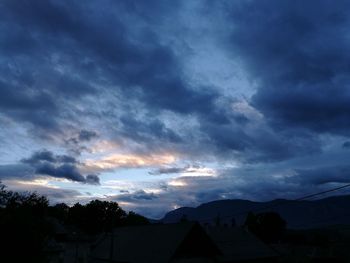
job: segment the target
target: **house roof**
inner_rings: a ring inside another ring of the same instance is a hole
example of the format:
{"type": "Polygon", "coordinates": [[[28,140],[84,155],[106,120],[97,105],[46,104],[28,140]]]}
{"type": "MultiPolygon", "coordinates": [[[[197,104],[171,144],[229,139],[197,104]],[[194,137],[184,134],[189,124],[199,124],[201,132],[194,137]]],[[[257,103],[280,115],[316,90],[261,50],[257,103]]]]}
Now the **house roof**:
{"type": "MultiPolygon", "coordinates": [[[[146,263],[151,262],[169,262],[175,254],[177,250],[194,227],[202,228],[198,224],[190,223],[183,223],[181,224],[175,224],[153,225],[144,226],[122,227],[114,229],[113,234],[107,234],[99,240],[92,252],[92,258],[101,260],[105,262],[142,262],[146,263]]],[[[204,231],[202,232],[206,235],[204,231]]]]}
{"type": "Polygon", "coordinates": [[[212,238],[223,254],[223,261],[241,261],[253,259],[270,258],[277,257],[278,255],[275,251],[246,230],[246,229],[238,227],[207,227],[207,232],[211,238],[212,238]]]}

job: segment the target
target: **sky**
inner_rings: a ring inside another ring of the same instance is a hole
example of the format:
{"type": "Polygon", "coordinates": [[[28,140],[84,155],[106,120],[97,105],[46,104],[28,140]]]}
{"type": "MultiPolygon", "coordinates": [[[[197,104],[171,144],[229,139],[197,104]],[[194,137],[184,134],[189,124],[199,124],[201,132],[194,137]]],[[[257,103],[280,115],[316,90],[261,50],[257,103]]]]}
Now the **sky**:
{"type": "Polygon", "coordinates": [[[70,204],[98,199],[118,202],[124,210],[132,210],[152,218],[161,218],[167,211],[184,206],[197,206],[202,203],[220,199],[242,199],[265,201],[277,198],[293,198],[350,183],[350,28],[350,1],[312,0],[207,1],[203,0],[154,1],[118,0],[81,1],[59,0],[2,0],[0,4],[0,179],[9,189],[17,191],[34,191],[47,196],[52,204],[63,202],[70,204]]]}

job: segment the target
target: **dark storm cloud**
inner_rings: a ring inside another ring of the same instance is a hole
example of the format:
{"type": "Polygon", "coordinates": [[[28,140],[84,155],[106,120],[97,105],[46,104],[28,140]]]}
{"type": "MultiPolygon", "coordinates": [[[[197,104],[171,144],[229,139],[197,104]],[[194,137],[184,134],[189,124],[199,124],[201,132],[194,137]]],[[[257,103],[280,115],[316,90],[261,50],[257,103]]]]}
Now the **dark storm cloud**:
{"type": "Polygon", "coordinates": [[[121,128],[121,132],[123,136],[133,139],[135,141],[146,143],[152,143],[157,144],[157,141],[165,141],[169,142],[178,143],[182,141],[179,135],[170,129],[167,128],[160,120],[148,118],[147,120],[137,120],[129,116],[123,116],[120,118],[121,128]]]}
{"type": "Polygon", "coordinates": [[[132,202],[136,200],[147,201],[148,201],[159,198],[158,197],[158,196],[153,193],[147,193],[143,190],[139,190],[132,193],[125,193],[118,195],[118,200],[128,202],[132,202]]]}
{"type": "Polygon", "coordinates": [[[171,174],[175,174],[185,172],[189,167],[188,166],[184,167],[177,167],[161,168],[154,171],[150,171],[149,173],[150,175],[154,175],[171,174]]]}
{"type": "Polygon", "coordinates": [[[77,155],[79,155],[84,151],[89,151],[89,149],[86,145],[86,143],[88,143],[99,137],[99,136],[96,131],[83,129],[84,130],[81,130],[75,135],[66,140],[65,139],[65,144],[69,150],[71,152],[77,155]]]}
{"type": "Polygon", "coordinates": [[[78,139],[81,141],[89,141],[96,137],[97,137],[97,133],[94,131],[85,130],[81,130],[78,136],[78,139]]]}
{"type": "Polygon", "coordinates": [[[39,163],[44,161],[50,163],[69,163],[73,164],[77,163],[77,161],[74,157],[66,155],[55,155],[50,151],[46,150],[42,150],[40,151],[35,152],[28,158],[27,158],[20,160],[24,163],[35,165],[39,163]]]}
{"type": "Polygon", "coordinates": [[[192,164],[194,165],[188,165],[181,167],[165,167],[154,170],[149,172],[150,175],[157,175],[168,174],[172,174],[185,173],[183,172],[189,173],[193,173],[198,171],[195,169],[206,168],[202,166],[197,164],[192,164]]]}
{"type": "MultiPolygon", "coordinates": [[[[111,100],[111,104],[119,104],[114,98],[115,93],[121,94],[122,98],[138,100],[138,107],[142,107],[156,117],[159,111],[168,110],[181,114],[194,114],[206,116],[214,121],[225,120],[225,116],[214,110],[214,102],[220,95],[210,87],[195,87],[188,84],[184,78],[181,64],[171,45],[164,44],[155,27],[170,15],[175,19],[181,3],[177,2],[165,4],[156,0],[146,5],[136,1],[108,1],[83,3],[67,1],[36,1],[32,3],[25,1],[4,1],[1,5],[1,18],[3,25],[0,29],[2,36],[0,46],[4,53],[0,69],[2,73],[2,85],[7,88],[0,89],[0,98],[9,98],[6,103],[11,106],[11,110],[1,112],[16,120],[23,120],[35,126],[37,132],[41,129],[52,132],[64,132],[64,127],[68,122],[77,127],[78,117],[85,114],[77,111],[78,106],[85,105],[85,99],[91,95],[101,97],[101,101],[111,100]],[[13,86],[17,87],[14,95],[13,86]]],[[[135,128],[130,135],[133,139],[142,141],[149,136],[159,136],[171,142],[180,142],[179,136],[164,127],[162,121],[156,119],[147,124],[142,122],[128,122],[122,120],[125,130],[122,134],[128,134],[131,128],[135,128]]],[[[89,117],[106,118],[101,112],[102,105],[97,105],[93,114],[86,108],[89,117]]],[[[87,137],[83,135],[80,140],[87,137]]]]}
{"type": "MultiPolygon", "coordinates": [[[[292,158],[320,152],[321,150],[321,143],[319,139],[309,132],[292,129],[278,133],[263,123],[257,124],[253,127],[247,125],[243,125],[234,121],[228,124],[216,124],[202,119],[200,130],[207,135],[207,140],[203,141],[203,145],[213,145],[217,152],[217,156],[227,156],[233,153],[236,157],[245,162],[265,162],[280,161],[292,158]]],[[[252,123],[257,122],[253,120],[248,120],[252,123]]]]}
{"type": "Polygon", "coordinates": [[[302,183],[305,183],[319,185],[330,183],[350,183],[350,165],[341,165],[337,166],[331,166],[309,169],[296,169],[297,176],[291,178],[291,180],[298,180],[302,183]]]}
{"type": "Polygon", "coordinates": [[[0,180],[13,179],[25,179],[30,180],[34,178],[33,175],[33,169],[27,165],[23,164],[12,164],[10,165],[0,165],[0,180]]]}
{"type": "Polygon", "coordinates": [[[90,175],[87,175],[85,179],[85,183],[93,185],[99,185],[100,183],[99,177],[98,176],[93,174],[88,174],[90,175]]]}
{"type": "Polygon", "coordinates": [[[22,162],[24,163],[35,164],[41,161],[53,162],[57,162],[57,159],[52,152],[46,150],[42,150],[44,151],[35,152],[31,157],[27,159],[23,159],[22,162]]]}
{"type": "Polygon", "coordinates": [[[66,155],[55,155],[51,152],[46,150],[35,152],[28,158],[20,160],[22,163],[27,164],[34,168],[34,174],[39,175],[45,175],[57,178],[64,178],[73,181],[78,182],[95,185],[99,185],[100,184],[98,176],[92,174],[85,176],[81,174],[77,166],[79,163],[74,157],[66,155]]]}
{"type": "Polygon", "coordinates": [[[342,147],[345,149],[350,149],[350,141],[347,141],[343,143],[342,147]]]}
{"type": "Polygon", "coordinates": [[[57,162],[66,163],[68,163],[75,164],[79,162],[75,159],[76,158],[68,155],[58,155],[56,156],[57,162]]]}
{"type": "Polygon", "coordinates": [[[348,76],[350,71],[349,61],[350,57],[350,44],[348,36],[350,21],[346,11],[350,8],[350,3],[346,1],[323,1],[244,1],[232,3],[228,13],[234,27],[230,41],[230,48],[233,53],[241,58],[249,74],[260,83],[259,88],[252,101],[254,106],[264,113],[277,130],[298,127],[309,129],[317,133],[322,132],[341,134],[349,134],[350,126],[348,119],[350,112],[350,80],[348,76]]]}
{"type": "Polygon", "coordinates": [[[68,164],[64,164],[56,166],[50,163],[44,162],[43,163],[37,164],[35,166],[35,173],[38,174],[47,175],[58,178],[65,178],[74,181],[81,182],[85,182],[85,179],[80,173],[75,166],[68,164]]]}
{"type": "Polygon", "coordinates": [[[16,84],[7,82],[0,79],[0,108],[2,113],[8,116],[17,120],[22,121],[34,123],[39,126],[49,130],[56,127],[56,122],[48,116],[52,116],[58,113],[56,104],[53,98],[45,91],[36,90],[24,87],[21,85],[16,84]]]}

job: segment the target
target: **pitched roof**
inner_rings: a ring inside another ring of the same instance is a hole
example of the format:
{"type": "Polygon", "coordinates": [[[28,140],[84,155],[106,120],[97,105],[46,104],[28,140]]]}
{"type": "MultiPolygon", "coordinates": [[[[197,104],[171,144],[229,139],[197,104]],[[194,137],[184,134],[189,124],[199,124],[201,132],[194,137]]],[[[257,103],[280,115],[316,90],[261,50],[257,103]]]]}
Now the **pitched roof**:
{"type": "Polygon", "coordinates": [[[168,262],[175,255],[176,251],[191,231],[193,228],[201,226],[191,223],[184,223],[182,224],[175,224],[153,225],[143,226],[123,227],[114,229],[113,234],[107,234],[98,242],[92,252],[92,258],[104,260],[106,262],[112,258],[112,262],[155,262],[168,262]],[[113,251],[111,256],[110,251],[113,251]]]}
{"type": "Polygon", "coordinates": [[[277,257],[278,255],[275,251],[246,230],[244,228],[236,227],[207,227],[207,232],[214,241],[224,255],[223,260],[226,261],[241,261],[253,259],[270,258],[277,257]]]}

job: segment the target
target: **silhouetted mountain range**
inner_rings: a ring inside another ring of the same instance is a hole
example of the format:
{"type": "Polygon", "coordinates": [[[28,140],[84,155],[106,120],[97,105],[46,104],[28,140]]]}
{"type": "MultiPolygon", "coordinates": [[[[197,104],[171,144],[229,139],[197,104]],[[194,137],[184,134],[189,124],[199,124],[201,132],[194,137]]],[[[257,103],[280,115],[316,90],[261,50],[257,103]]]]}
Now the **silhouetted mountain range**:
{"type": "Polygon", "coordinates": [[[219,219],[221,224],[231,224],[233,217],[238,225],[243,224],[248,212],[252,212],[256,214],[271,211],[278,212],[287,223],[288,228],[308,228],[319,227],[338,224],[350,224],[350,195],[337,196],[311,201],[299,201],[280,199],[267,202],[254,202],[246,200],[220,200],[202,204],[196,208],[188,207],[184,207],[168,212],[161,221],[165,223],[171,223],[180,221],[183,217],[189,220],[196,220],[205,223],[213,223],[219,219]]]}

